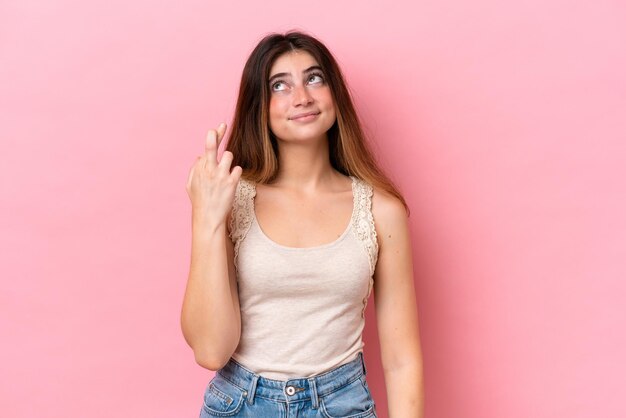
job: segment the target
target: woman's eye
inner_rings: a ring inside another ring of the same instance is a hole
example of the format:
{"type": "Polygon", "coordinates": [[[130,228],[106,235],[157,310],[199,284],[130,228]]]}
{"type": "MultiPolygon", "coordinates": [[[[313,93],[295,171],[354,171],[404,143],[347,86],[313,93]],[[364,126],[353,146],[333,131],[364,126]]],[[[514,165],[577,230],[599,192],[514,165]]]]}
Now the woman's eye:
{"type": "Polygon", "coordinates": [[[319,80],[317,81],[315,82],[318,83],[319,83],[324,81],[323,77],[321,75],[317,74],[312,74],[310,78],[310,79],[314,79],[316,78],[319,80]]]}
{"type": "Polygon", "coordinates": [[[277,81],[279,82],[275,82],[272,86],[272,90],[275,91],[279,91],[283,89],[280,89],[276,88],[276,86],[284,84],[282,81],[277,81]]]}

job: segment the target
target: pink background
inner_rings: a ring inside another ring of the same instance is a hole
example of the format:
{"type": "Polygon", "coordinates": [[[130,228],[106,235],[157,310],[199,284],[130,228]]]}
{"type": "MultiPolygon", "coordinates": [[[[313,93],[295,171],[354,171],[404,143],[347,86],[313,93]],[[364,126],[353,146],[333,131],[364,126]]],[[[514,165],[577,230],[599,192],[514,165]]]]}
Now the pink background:
{"type": "MultiPolygon", "coordinates": [[[[4,0],[0,5],[0,261],[1,265],[0,318],[0,417],[197,417],[204,389],[213,373],[197,365],[180,332],[179,317],[190,255],[190,207],[184,186],[190,166],[202,151],[206,130],[232,118],[242,65],[254,45],[267,32],[301,28],[321,38],[339,59],[381,161],[404,192],[410,205],[416,288],[425,365],[427,418],[614,418],[626,416],[625,314],[626,204],[626,7],[622,1],[398,1],[371,5],[358,1],[216,3],[205,1],[68,1],[4,0]]],[[[368,306],[365,356],[380,417],[387,417],[372,298],[368,306]]]]}

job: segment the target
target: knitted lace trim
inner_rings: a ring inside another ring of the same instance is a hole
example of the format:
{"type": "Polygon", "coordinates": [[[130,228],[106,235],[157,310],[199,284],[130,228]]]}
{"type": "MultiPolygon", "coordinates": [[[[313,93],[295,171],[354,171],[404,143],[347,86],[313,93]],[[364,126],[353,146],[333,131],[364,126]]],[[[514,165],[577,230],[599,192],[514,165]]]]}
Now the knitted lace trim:
{"type": "Polygon", "coordinates": [[[373,278],[378,257],[378,245],[376,229],[371,208],[372,204],[373,188],[371,185],[362,180],[357,179],[356,197],[356,215],[353,219],[353,228],[357,235],[357,238],[363,243],[368,255],[370,271],[370,275],[367,294],[363,300],[363,307],[360,316],[364,317],[366,306],[372,290],[374,280],[373,278]]]}
{"type": "Polygon", "coordinates": [[[253,199],[256,194],[256,190],[253,184],[249,181],[241,178],[237,187],[231,212],[231,216],[229,224],[230,232],[230,237],[234,245],[234,260],[235,268],[238,274],[238,265],[237,261],[240,245],[248,231],[252,221],[253,199]]]}

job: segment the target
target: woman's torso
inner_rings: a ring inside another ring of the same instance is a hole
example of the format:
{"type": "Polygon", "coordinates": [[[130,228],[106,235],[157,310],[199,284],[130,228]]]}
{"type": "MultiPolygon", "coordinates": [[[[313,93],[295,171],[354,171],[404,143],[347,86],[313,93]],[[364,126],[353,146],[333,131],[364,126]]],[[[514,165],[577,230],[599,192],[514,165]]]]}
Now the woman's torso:
{"type": "MultiPolygon", "coordinates": [[[[343,230],[335,240],[314,246],[296,247],[279,244],[264,233],[255,213],[256,184],[241,178],[238,185],[231,217],[231,237],[235,246],[235,257],[242,322],[242,335],[233,358],[251,370],[269,379],[286,380],[293,377],[308,377],[324,372],[354,359],[363,346],[364,310],[373,285],[373,275],[378,249],[371,207],[372,188],[366,182],[351,176],[353,197],[350,220],[346,221],[343,230]]],[[[305,222],[296,210],[291,220],[285,222],[279,217],[262,217],[268,224],[294,226],[293,222],[305,222]]],[[[315,242],[307,233],[300,235],[295,238],[288,243],[315,242]]]]}

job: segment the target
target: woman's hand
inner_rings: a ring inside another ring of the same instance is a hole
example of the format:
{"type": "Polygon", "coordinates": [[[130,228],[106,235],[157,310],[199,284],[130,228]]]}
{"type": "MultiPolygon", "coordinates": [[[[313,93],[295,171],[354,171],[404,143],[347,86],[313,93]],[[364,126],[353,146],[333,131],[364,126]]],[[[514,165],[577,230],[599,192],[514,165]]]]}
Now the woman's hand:
{"type": "Polygon", "coordinates": [[[210,129],[207,134],[205,149],[205,154],[199,157],[191,168],[186,186],[186,189],[192,204],[192,211],[193,223],[197,222],[205,226],[216,227],[225,222],[228,212],[231,210],[237,185],[243,169],[239,166],[233,167],[231,172],[230,166],[234,155],[229,151],[224,151],[219,162],[217,160],[217,150],[226,130],[226,123],[221,123],[216,130],[210,129]]]}

